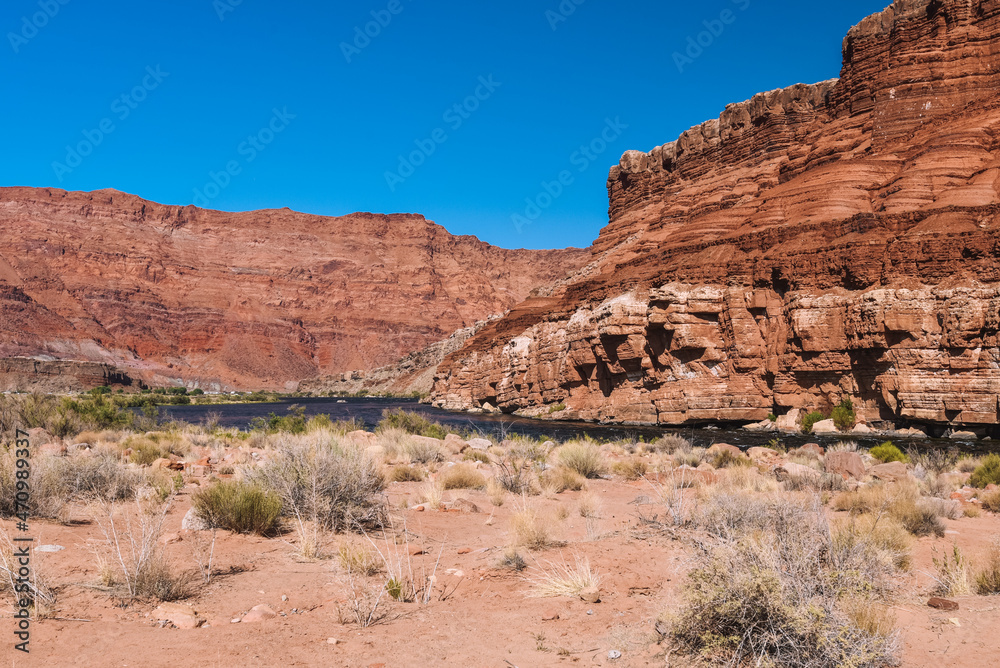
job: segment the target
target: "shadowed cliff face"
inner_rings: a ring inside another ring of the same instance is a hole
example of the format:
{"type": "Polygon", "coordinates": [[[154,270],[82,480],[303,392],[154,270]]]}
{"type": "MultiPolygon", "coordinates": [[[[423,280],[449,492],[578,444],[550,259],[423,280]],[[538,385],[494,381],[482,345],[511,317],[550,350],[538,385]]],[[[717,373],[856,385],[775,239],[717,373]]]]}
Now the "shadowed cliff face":
{"type": "Polygon", "coordinates": [[[513,251],[493,247],[472,237],[456,237],[420,216],[360,214],[331,218],[278,210],[236,214],[155,204],[120,192],[70,193],[55,189],[3,188],[0,197],[0,358],[42,356],[46,359],[97,361],[124,368],[130,375],[158,384],[179,380],[209,388],[285,388],[304,378],[384,365],[522,301],[533,288],[562,278],[590,259],[587,251],[513,251]]]}
{"type": "Polygon", "coordinates": [[[544,297],[531,298],[482,331],[441,366],[433,395],[438,405],[456,408],[492,403],[506,410],[540,411],[548,404],[566,403],[568,417],[673,424],[728,420],[753,421],[796,407],[823,409],[850,394],[864,419],[963,424],[997,424],[1000,389],[1000,144],[1000,0],[902,0],[852,29],[843,44],[844,64],[840,80],[762,93],[649,153],[628,151],[609,174],[610,221],[595,244],[591,265],[544,297]]]}

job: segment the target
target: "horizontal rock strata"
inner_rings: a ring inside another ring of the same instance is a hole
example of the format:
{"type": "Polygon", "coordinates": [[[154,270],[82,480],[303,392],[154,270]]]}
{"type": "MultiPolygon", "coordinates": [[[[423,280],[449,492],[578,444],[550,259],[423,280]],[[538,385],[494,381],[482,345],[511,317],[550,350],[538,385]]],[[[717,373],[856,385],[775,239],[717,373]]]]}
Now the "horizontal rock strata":
{"type": "Polygon", "coordinates": [[[862,22],[845,38],[841,79],[760,94],[649,152],[628,151],[609,174],[610,221],[594,245],[592,265],[573,280],[517,306],[507,317],[489,325],[441,365],[433,398],[437,405],[457,409],[492,404],[506,411],[537,412],[552,404],[566,404],[559,416],[610,421],[673,424],[758,420],[796,408],[827,410],[845,396],[853,397],[862,420],[963,425],[997,425],[1000,369],[997,334],[1000,321],[1000,1],[905,0],[862,22]]]}

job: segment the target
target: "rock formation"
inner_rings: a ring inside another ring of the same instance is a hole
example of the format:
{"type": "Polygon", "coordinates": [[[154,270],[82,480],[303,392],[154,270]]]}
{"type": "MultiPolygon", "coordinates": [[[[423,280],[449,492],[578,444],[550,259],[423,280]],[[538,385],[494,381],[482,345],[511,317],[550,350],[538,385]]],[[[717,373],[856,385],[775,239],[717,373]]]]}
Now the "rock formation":
{"type": "Polygon", "coordinates": [[[610,421],[671,424],[759,420],[797,408],[822,410],[851,395],[863,420],[936,425],[997,425],[1000,394],[1000,34],[1000,0],[897,0],[893,6],[855,26],[844,41],[841,79],[760,94],[649,152],[628,151],[609,174],[610,221],[594,245],[592,263],[574,279],[518,305],[508,316],[489,325],[440,366],[433,399],[437,405],[458,409],[490,403],[505,410],[540,414],[548,404],[566,404],[559,416],[610,421]]]}
{"type": "MultiPolygon", "coordinates": [[[[467,236],[455,236],[418,215],[357,214],[333,218],[281,210],[229,213],[157,204],[115,191],[72,193],[53,189],[3,188],[0,197],[0,357],[105,363],[152,385],[182,383],[207,389],[291,389],[303,378],[379,367],[510,307],[527,297],[532,289],[564,277],[590,259],[586,250],[532,251],[499,249],[467,236]]],[[[4,381],[25,390],[24,380],[52,378],[9,374],[4,381]]]]}

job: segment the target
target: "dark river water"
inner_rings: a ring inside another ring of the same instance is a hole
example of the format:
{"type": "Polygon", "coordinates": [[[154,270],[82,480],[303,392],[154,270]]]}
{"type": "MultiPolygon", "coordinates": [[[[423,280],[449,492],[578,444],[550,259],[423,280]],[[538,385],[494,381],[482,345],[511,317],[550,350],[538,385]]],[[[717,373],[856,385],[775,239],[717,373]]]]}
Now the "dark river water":
{"type": "MultiPolygon", "coordinates": [[[[215,413],[221,426],[246,429],[255,417],[267,417],[271,412],[282,415],[294,404],[303,406],[307,415],[327,414],[334,420],[360,419],[368,430],[373,430],[381,418],[384,410],[398,408],[418,413],[463,433],[496,436],[516,434],[562,441],[585,435],[604,441],[644,438],[648,440],[669,433],[681,434],[696,446],[707,447],[714,443],[724,442],[742,447],[765,446],[778,434],[746,432],[742,430],[638,427],[603,425],[594,423],[561,421],[556,422],[523,418],[511,415],[471,414],[446,411],[422,404],[415,400],[374,398],[300,398],[276,403],[256,404],[224,404],[201,406],[163,406],[160,411],[164,416],[196,425],[215,413]]],[[[892,439],[902,447],[911,446],[937,448],[957,447],[968,452],[1000,451],[1000,441],[961,442],[933,439],[892,439]]],[[[796,435],[779,435],[786,446],[795,447],[811,442],[830,443],[844,438],[796,435]]],[[[871,447],[885,441],[885,437],[848,437],[864,446],[871,447]]]]}

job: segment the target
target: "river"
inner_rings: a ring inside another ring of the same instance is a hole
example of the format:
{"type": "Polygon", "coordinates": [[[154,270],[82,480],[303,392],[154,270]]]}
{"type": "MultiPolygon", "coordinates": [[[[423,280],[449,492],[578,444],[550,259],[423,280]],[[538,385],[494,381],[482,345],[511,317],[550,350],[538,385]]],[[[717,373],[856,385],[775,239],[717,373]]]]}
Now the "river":
{"type": "MultiPolygon", "coordinates": [[[[296,404],[304,407],[307,416],[327,414],[334,420],[359,419],[368,430],[374,430],[384,410],[397,408],[415,412],[458,431],[498,437],[512,434],[563,441],[586,435],[602,441],[656,438],[666,433],[680,434],[697,446],[706,447],[719,442],[729,443],[743,448],[766,445],[778,435],[787,447],[797,447],[810,442],[829,444],[845,438],[812,435],[761,433],[722,429],[633,427],[582,422],[537,420],[510,415],[476,414],[449,412],[408,399],[366,398],[299,398],[273,403],[164,406],[160,410],[165,417],[198,425],[214,414],[221,426],[246,429],[255,417],[268,417],[270,413],[287,414],[289,407],[296,404]]],[[[1000,452],[1000,441],[959,442],[936,439],[892,439],[902,447],[935,448],[957,447],[968,452],[1000,452]]],[[[846,437],[866,447],[872,447],[887,439],[883,437],[846,437]]]]}

